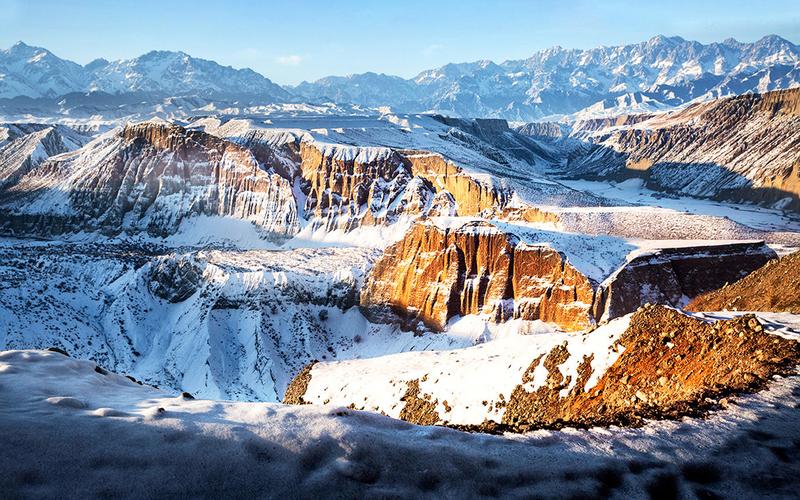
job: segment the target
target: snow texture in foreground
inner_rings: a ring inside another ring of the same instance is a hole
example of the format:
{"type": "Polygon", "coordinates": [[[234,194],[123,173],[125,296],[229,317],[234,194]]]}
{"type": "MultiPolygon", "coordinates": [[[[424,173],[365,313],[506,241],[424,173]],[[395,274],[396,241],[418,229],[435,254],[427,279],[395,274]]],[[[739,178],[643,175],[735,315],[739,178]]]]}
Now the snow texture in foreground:
{"type": "Polygon", "coordinates": [[[95,364],[44,351],[0,351],[0,429],[4,438],[0,464],[0,490],[8,497],[78,497],[205,496],[314,497],[336,495],[344,497],[445,497],[504,496],[646,498],[652,495],[660,497],[794,497],[799,486],[800,458],[800,380],[795,377],[775,380],[765,392],[733,400],[727,408],[702,419],[650,423],[643,428],[539,431],[524,435],[496,436],[466,433],[439,427],[419,427],[375,414],[328,406],[301,407],[276,404],[189,400],[134,383],[121,376],[95,371],[95,364]]]}

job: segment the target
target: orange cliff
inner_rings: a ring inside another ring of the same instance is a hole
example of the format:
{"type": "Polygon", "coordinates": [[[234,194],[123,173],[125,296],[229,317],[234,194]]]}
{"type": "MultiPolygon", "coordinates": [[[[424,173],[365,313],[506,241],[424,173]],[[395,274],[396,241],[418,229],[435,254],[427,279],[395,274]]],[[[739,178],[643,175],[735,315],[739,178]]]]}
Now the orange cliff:
{"type": "Polygon", "coordinates": [[[566,329],[579,330],[589,327],[593,289],[591,281],[566,262],[560,253],[549,248],[520,244],[518,239],[485,222],[474,222],[453,230],[429,224],[416,224],[402,240],[388,248],[369,274],[361,298],[361,303],[366,309],[388,307],[415,316],[432,328],[442,330],[450,318],[472,314],[489,314],[498,322],[513,318],[554,322],[566,329]]]}
{"type": "Polygon", "coordinates": [[[550,247],[524,244],[516,235],[505,232],[488,222],[478,220],[449,228],[427,221],[414,225],[402,240],[388,247],[369,273],[361,293],[360,304],[365,311],[376,316],[388,308],[403,317],[420,320],[430,328],[441,331],[451,318],[474,314],[489,315],[496,323],[512,319],[541,320],[571,331],[587,329],[597,322],[628,314],[646,303],[659,303],[681,307],[688,298],[719,288],[758,268],[775,256],[774,252],[761,242],[699,245],[695,247],[659,249],[632,257],[602,283],[595,282],[572,265],[564,254],[550,247]],[[708,272],[711,267],[721,272],[708,272]]]}

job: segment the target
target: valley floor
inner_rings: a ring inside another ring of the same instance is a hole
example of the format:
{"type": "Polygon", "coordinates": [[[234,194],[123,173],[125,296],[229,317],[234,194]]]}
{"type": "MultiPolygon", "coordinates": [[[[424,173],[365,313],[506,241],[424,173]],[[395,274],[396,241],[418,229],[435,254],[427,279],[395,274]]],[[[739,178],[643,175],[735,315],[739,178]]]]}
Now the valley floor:
{"type": "Polygon", "coordinates": [[[733,399],[705,419],[651,422],[640,428],[594,428],[586,430],[538,431],[522,435],[469,434],[446,428],[417,426],[372,413],[331,406],[303,406],[188,399],[141,385],[82,361],[47,351],[0,351],[0,432],[4,436],[0,464],[0,490],[5,498],[58,497],[265,497],[338,497],[461,498],[469,497],[622,498],[793,498],[800,483],[800,377],[777,378],[761,393],[733,399]]]}

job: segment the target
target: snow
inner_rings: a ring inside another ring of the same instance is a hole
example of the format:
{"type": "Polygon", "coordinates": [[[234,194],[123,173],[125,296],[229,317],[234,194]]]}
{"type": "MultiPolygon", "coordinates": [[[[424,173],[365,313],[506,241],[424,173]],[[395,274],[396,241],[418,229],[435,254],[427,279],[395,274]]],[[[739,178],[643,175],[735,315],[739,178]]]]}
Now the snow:
{"type": "Polygon", "coordinates": [[[667,196],[645,188],[643,179],[629,179],[622,182],[606,182],[579,180],[561,180],[563,184],[578,190],[591,192],[601,196],[627,202],[629,204],[639,204],[645,206],[662,208],[668,211],[726,218],[738,223],[758,230],[775,231],[800,232],[800,218],[796,215],[778,210],[749,205],[692,198],[683,196],[679,197],[667,196]]]}
{"type": "MultiPolygon", "coordinates": [[[[501,422],[505,407],[490,409],[483,402],[489,402],[489,407],[500,398],[507,399],[533,361],[540,356],[545,356],[558,345],[566,342],[570,357],[558,368],[565,377],[571,377],[571,385],[563,389],[564,396],[573,387],[578,377],[578,366],[585,356],[593,355],[592,374],[585,388],[590,389],[622,352],[610,348],[628,326],[629,316],[613,320],[588,334],[559,331],[538,321],[513,320],[497,326],[481,322],[478,317],[459,318],[448,325],[447,334],[481,335],[475,340],[477,345],[460,349],[441,351],[408,352],[374,358],[318,363],[312,368],[311,379],[303,399],[314,404],[348,405],[352,402],[368,401],[369,409],[397,418],[404,404],[400,402],[407,389],[406,382],[417,379],[421,393],[431,394],[437,401],[436,412],[451,424],[477,424],[487,419],[501,422]],[[452,409],[447,411],[445,400],[452,409]]],[[[548,370],[540,362],[526,388],[529,392],[545,385],[548,370]]]]}
{"type": "Polygon", "coordinates": [[[180,497],[191,495],[293,497],[299,494],[323,498],[333,492],[344,497],[413,497],[460,498],[487,495],[510,497],[536,496],[544,498],[585,497],[599,494],[611,498],[648,498],[654,495],[787,498],[795,496],[798,480],[792,458],[798,453],[796,434],[800,422],[798,377],[775,379],[765,392],[732,399],[725,408],[706,418],[653,422],[635,430],[611,427],[498,436],[465,433],[445,428],[415,426],[369,412],[355,411],[333,405],[293,407],[267,403],[241,403],[211,400],[187,400],[172,393],[138,385],[119,375],[96,373],[94,363],[43,351],[8,351],[0,353],[0,430],[6,438],[0,460],[0,488],[10,497],[180,497]]]}

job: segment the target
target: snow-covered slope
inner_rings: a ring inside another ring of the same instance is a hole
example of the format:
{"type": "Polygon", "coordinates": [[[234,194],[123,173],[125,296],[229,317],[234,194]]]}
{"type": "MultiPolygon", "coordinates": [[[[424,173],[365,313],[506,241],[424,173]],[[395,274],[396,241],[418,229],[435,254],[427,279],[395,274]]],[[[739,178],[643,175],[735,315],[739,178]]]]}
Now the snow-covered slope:
{"type": "Polygon", "coordinates": [[[89,72],[90,81],[88,90],[111,93],[138,92],[148,92],[171,96],[192,95],[229,97],[234,96],[258,96],[263,102],[284,101],[290,97],[288,93],[265,77],[250,69],[236,69],[207,60],[192,57],[182,52],[153,51],[133,59],[94,64],[89,72]]]}
{"type": "Polygon", "coordinates": [[[89,80],[84,68],[76,63],[59,58],[49,51],[43,48],[28,46],[21,41],[8,49],[0,51],[0,98],[11,98],[19,96],[36,97],[55,97],[84,88],[89,80]]]}
{"type": "Polygon", "coordinates": [[[278,401],[292,377],[310,360],[362,357],[432,347],[443,349],[468,345],[473,339],[440,334],[417,337],[394,326],[369,323],[356,306],[363,274],[377,255],[375,250],[360,248],[329,248],[270,251],[171,249],[150,245],[93,243],[71,244],[21,244],[17,241],[0,246],[0,275],[5,286],[0,291],[0,349],[58,346],[77,356],[92,359],[109,368],[130,374],[159,386],[184,390],[209,398],[278,401]]]}
{"type": "Polygon", "coordinates": [[[763,393],[728,400],[726,406],[709,417],[647,423],[643,428],[624,429],[616,427],[558,431],[541,430],[524,435],[469,434],[440,427],[420,427],[372,413],[335,406],[299,406],[190,399],[135,383],[91,363],[44,351],[8,351],[0,353],[0,431],[5,437],[0,458],[0,488],[8,497],[141,497],[232,496],[273,498],[342,496],[347,497],[463,498],[484,496],[557,498],[601,496],[614,499],[643,499],[657,497],[795,497],[799,482],[792,458],[798,453],[797,430],[800,422],[798,377],[775,379],[763,393]]]}

